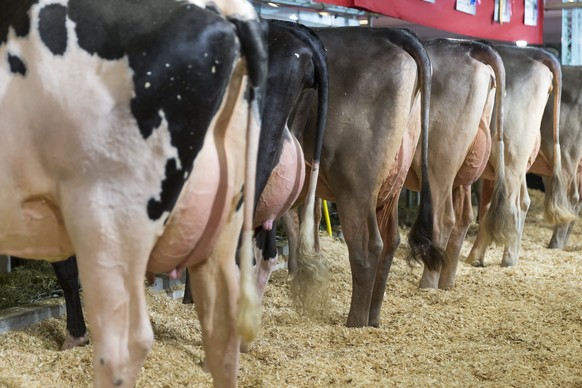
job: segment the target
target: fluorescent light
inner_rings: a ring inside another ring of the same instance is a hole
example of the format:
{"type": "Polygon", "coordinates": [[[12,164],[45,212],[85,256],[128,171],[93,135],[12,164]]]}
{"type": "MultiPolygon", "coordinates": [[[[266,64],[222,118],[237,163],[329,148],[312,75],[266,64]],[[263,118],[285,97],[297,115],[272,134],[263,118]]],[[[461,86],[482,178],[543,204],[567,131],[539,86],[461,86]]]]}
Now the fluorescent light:
{"type": "Polygon", "coordinates": [[[291,14],[289,17],[289,19],[295,21],[299,20],[299,19],[298,15],[294,14],[291,14]]]}
{"type": "Polygon", "coordinates": [[[330,14],[329,12],[325,11],[320,11],[319,14],[321,16],[329,16],[330,14]]]}
{"type": "Polygon", "coordinates": [[[515,42],[516,45],[520,47],[524,47],[528,45],[527,41],[523,40],[519,40],[515,42]]]}
{"type": "Polygon", "coordinates": [[[359,22],[360,25],[368,25],[368,23],[369,23],[367,19],[360,19],[359,22]]]}
{"type": "Polygon", "coordinates": [[[267,4],[272,7],[279,7],[279,5],[275,3],[271,2],[268,2],[267,4]]]}

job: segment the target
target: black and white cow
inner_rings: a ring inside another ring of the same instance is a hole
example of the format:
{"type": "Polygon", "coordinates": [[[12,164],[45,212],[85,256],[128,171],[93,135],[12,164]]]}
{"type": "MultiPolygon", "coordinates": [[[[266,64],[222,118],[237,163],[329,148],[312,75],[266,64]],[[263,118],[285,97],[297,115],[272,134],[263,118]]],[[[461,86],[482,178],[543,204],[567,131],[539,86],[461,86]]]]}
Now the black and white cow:
{"type": "MultiPolygon", "coordinates": [[[[303,219],[299,242],[293,241],[298,247],[298,260],[310,260],[322,266],[321,270],[325,271],[325,264],[315,251],[313,237],[313,218],[315,202],[315,193],[323,138],[326,122],[328,98],[328,79],[326,54],[322,42],[312,30],[300,24],[276,20],[268,20],[269,26],[268,42],[269,64],[266,98],[263,114],[257,166],[254,226],[256,246],[262,257],[257,263],[257,283],[259,296],[262,296],[271,273],[277,260],[275,221],[294,205],[301,192],[307,196],[303,214],[303,219]],[[308,185],[304,185],[305,171],[303,151],[295,135],[290,133],[287,124],[293,113],[300,98],[306,90],[317,90],[317,128],[314,132],[311,168],[308,174],[311,178],[308,185]]],[[[296,264],[290,257],[289,266],[290,273],[294,270],[296,264]]],[[[185,302],[190,302],[191,298],[186,285],[185,302]]]]}
{"type": "MultiPolygon", "coordinates": [[[[263,294],[268,280],[277,259],[274,219],[278,217],[294,203],[302,189],[305,175],[302,150],[297,140],[287,129],[286,121],[304,88],[318,88],[320,110],[315,155],[320,155],[322,134],[325,127],[325,119],[327,103],[327,66],[324,48],[321,42],[311,29],[299,24],[270,20],[268,47],[270,67],[269,66],[266,100],[263,116],[257,163],[257,174],[255,203],[256,208],[254,220],[256,244],[264,259],[257,263],[258,274],[257,279],[259,298],[263,294]]],[[[81,346],[89,342],[81,304],[76,259],[72,257],[62,262],[52,264],[65,298],[66,309],[67,335],[61,349],[65,350],[77,346],[81,346]]],[[[193,303],[189,276],[187,274],[183,303],[193,303]]],[[[315,184],[307,190],[314,192],[315,184]]],[[[308,215],[304,215],[306,222],[310,222],[308,215]]],[[[314,248],[306,248],[307,252],[314,248]]]]}
{"type": "Polygon", "coordinates": [[[94,347],[93,356],[95,386],[133,386],[154,338],[143,298],[145,270],[177,274],[184,268],[189,268],[209,368],[217,386],[236,386],[240,337],[249,341],[256,331],[258,316],[252,269],[252,223],[256,157],[261,109],[266,79],[266,52],[264,30],[249,2],[241,0],[214,1],[211,8],[200,2],[165,0],[123,0],[15,1],[0,0],[0,192],[0,212],[4,221],[0,227],[0,251],[5,254],[58,261],[76,253],[94,347]],[[234,258],[242,228],[241,280],[240,289],[234,258]]]}
{"type": "MultiPolygon", "coordinates": [[[[254,222],[257,247],[261,252],[262,259],[258,264],[258,287],[259,295],[263,294],[270,275],[277,260],[276,229],[272,223],[294,205],[301,193],[306,197],[299,237],[296,260],[307,260],[322,265],[322,271],[326,270],[320,256],[314,250],[314,215],[315,197],[323,139],[327,117],[328,95],[328,80],[327,59],[323,43],[312,30],[300,24],[274,20],[270,20],[268,45],[269,53],[269,65],[266,100],[263,116],[257,168],[256,209],[254,222]],[[307,164],[311,167],[307,173],[309,180],[307,184],[303,185],[306,175],[303,151],[296,136],[303,138],[302,133],[291,134],[288,128],[288,122],[292,117],[299,101],[306,90],[317,90],[317,108],[316,129],[313,134],[312,160],[307,164]]],[[[291,259],[288,263],[291,274],[295,271],[296,263],[291,259]]]]}

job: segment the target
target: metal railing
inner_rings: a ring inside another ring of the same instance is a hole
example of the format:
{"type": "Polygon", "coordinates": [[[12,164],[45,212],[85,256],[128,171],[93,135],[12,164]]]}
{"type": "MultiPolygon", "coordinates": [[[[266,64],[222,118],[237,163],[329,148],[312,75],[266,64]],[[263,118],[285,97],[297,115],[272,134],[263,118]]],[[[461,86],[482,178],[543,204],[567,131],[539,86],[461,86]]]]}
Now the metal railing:
{"type": "Polygon", "coordinates": [[[565,65],[582,65],[582,1],[577,0],[573,1],[564,0],[562,10],[562,14],[561,63],[565,65]]]}

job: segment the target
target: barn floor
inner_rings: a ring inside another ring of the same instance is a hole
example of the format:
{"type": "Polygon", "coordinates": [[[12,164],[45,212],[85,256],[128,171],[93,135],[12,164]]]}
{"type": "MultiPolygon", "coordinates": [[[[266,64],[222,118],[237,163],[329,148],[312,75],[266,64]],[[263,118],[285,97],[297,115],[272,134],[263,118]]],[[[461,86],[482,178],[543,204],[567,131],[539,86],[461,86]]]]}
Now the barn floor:
{"type": "MultiPolygon", "coordinates": [[[[367,387],[390,386],[496,387],[517,386],[539,387],[543,386],[582,387],[582,228],[577,226],[566,251],[554,251],[545,248],[553,231],[542,220],[540,193],[532,192],[533,201],[526,225],[519,266],[514,268],[500,268],[501,248],[489,249],[485,268],[474,268],[462,262],[459,267],[457,286],[451,291],[424,291],[417,288],[422,269],[404,264],[405,249],[399,249],[389,279],[380,328],[348,329],[344,325],[349,307],[351,284],[346,246],[341,242],[327,237],[322,237],[322,248],[332,267],[332,314],[325,323],[302,318],[293,311],[288,294],[289,283],[285,271],[275,272],[265,294],[262,331],[248,353],[241,356],[239,385],[243,387],[297,387],[334,386],[367,387]]],[[[24,330],[0,335],[0,387],[34,387],[91,386],[91,345],[65,352],[57,351],[64,338],[65,321],[61,318],[48,320],[24,330]]],[[[198,325],[193,307],[167,298],[164,294],[148,292],[148,297],[156,340],[138,381],[138,387],[195,387],[212,386],[211,377],[201,369],[203,355],[198,325]]],[[[474,235],[470,235],[462,249],[463,259],[468,254],[474,235]]]]}

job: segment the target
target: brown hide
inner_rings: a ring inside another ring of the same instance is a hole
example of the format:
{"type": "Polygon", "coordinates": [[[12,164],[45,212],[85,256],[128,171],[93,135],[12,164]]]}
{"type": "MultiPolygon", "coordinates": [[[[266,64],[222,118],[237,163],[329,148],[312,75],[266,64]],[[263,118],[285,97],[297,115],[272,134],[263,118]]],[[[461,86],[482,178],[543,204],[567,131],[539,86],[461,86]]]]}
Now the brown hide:
{"type": "MultiPolygon", "coordinates": [[[[562,88],[560,118],[560,143],[562,163],[562,173],[567,191],[567,197],[575,213],[578,214],[582,206],[580,199],[580,192],[582,188],[582,178],[580,174],[582,166],[582,67],[576,66],[562,66],[562,88]]],[[[542,120],[541,128],[542,144],[553,143],[553,121],[554,103],[552,99],[547,105],[542,120]]],[[[573,222],[556,224],[549,246],[553,248],[562,249],[566,247],[568,239],[572,229],[573,222]]],[[[541,171],[536,160],[530,171],[544,176],[544,183],[547,187],[549,183],[546,175],[550,175],[547,168],[541,171]]],[[[547,164],[547,159],[552,160],[553,152],[543,159],[547,164]]],[[[550,147],[543,147],[542,151],[550,147]]]]}
{"type": "MultiPolygon", "coordinates": [[[[503,266],[516,265],[525,218],[530,201],[527,191],[525,175],[530,164],[537,154],[540,142],[540,125],[543,112],[548,99],[549,93],[552,89],[553,77],[552,71],[542,62],[531,57],[527,51],[514,46],[497,46],[496,48],[503,60],[506,71],[507,88],[504,123],[505,147],[504,151],[507,197],[514,220],[513,225],[514,231],[507,242],[502,261],[503,266]]],[[[474,245],[467,260],[474,265],[483,265],[483,259],[485,251],[490,242],[481,227],[474,245]]],[[[486,212],[489,201],[492,176],[486,170],[482,177],[484,180],[481,201],[480,212],[486,212]]],[[[492,153],[499,153],[494,144],[492,153]]]]}
{"type": "MultiPolygon", "coordinates": [[[[400,191],[420,135],[419,70],[415,61],[400,45],[399,34],[410,34],[378,29],[354,28],[317,29],[327,49],[330,83],[330,95],[327,126],[324,139],[320,170],[318,195],[336,203],[343,231],[350,254],[353,280],[352,302],[347,324],[351,326],[378,325],[380,308],[390,264],[399,240],[394,203],[400,191]],[[378,229],[377,208],[383,209],[390,219],[388,227],[378,229]]],[[[309,108],[309,102],[305,99],[297,109],[298,115],[293,122],[293,131],[299,133],[306,124],[307,128],[303,135],[303,148],[309,161],[315,110],[309,108]]]]}
{"type": "MultiPolygon", "coordinates": [[[[432,190],[434,207],[435,243],[447,253],[447,262],[441,270],[432,272],[425,270],[422,286],[428,287],[451,288],[454,284],[460,248],[473,217],[470,199],[470,185],[475,182],[484,170],[490,155],[492,134],[490,128],[490,124],[493,107],[496,81],[495,72],[491,66],[477,59],[471,54],[476,51],[489,53],[492,58],[489,62],[502,69],[496,69],[502,79],[499,83],[503,88],[505,75],[499,59],[491,48],[478,42],[441,39],[424,42],[433,67],[430,116],[429,159],[428,172],[432,190]]],[[[407,177],[406,187],[415,191],[419,190],[420,160],[420,149],[417,149],[413,165],[407,177]]]]}

